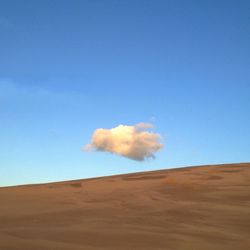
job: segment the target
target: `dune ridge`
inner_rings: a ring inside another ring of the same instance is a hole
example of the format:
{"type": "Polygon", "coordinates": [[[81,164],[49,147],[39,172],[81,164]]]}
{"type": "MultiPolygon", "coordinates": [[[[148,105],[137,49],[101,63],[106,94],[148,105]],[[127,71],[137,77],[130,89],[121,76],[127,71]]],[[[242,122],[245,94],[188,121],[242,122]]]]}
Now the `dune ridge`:
{"type": "Polygon", "coordinates": [[[111,249],[115,250],[124,249],[192,250],[229,249],[250,249],[250,163],[212,165],[162,170],[71,181],[0,188],[0,250],[54,250],[111,249]]]}

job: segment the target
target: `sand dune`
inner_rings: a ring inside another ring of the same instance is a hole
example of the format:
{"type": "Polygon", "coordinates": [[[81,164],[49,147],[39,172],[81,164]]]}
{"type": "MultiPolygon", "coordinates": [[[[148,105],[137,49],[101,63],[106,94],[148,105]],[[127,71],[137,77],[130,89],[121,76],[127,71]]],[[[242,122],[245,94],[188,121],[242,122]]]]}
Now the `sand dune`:
{"type": "Polygon", "coordinates": [[[0,250],[58,250],[109,249],[113,250],[128,249],[140,249],[173,250],[177,249],[192,250],[239,250],[250,249],[250,163],[219,165],[164,170],[65,182],[4,188],[0,188],[0,250]]]}

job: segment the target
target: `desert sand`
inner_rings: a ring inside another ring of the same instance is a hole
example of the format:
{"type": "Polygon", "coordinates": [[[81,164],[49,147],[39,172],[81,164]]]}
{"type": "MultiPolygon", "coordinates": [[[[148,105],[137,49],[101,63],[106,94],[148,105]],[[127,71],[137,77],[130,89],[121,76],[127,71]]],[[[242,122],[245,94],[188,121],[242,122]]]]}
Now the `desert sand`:
{"type": "Polygon", "coordinates": [[[192,250],[239,250],[250,249],[250,163],[243,163],[239,164],[213,165],[164,170],[72,181],[54,183],[0,188],[0,250],[56,250],[109,249],[113,250],[128,249],[138,249],[173,250],[177,249],[192,250]]]}

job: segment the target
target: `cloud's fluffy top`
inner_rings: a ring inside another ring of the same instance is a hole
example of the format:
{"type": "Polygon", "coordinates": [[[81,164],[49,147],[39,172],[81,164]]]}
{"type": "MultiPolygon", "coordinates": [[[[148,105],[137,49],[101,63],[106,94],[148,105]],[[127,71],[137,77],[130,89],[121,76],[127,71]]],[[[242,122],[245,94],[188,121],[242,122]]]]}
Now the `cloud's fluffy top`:
{"type": "Polygon", "coordinates": [[[85,146],[85,150],[91,150],[104,151],[117,154],[134,160],[141,161],[145,160],[147,158],[155,158],[154,153],[161,149],[163,146],[159,141],[161,137],[157,134],[147,130],[153,127],[151,124],[144,123],[140,123],[133,126],[124,125],[120,125],[114,128],[110,129],[97,129],[93,132],[91,143],[85,146]]]}

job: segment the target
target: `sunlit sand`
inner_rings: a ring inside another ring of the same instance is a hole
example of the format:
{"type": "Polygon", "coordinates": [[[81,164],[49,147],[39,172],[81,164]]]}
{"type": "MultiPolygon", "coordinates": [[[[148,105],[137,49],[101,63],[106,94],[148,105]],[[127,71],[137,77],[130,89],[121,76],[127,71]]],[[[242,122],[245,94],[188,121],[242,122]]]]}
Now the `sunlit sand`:
{"type": "Polygon", "coordinates": [[[192,167],[169,170],[164,170],[90,179],[55,183],[0,188],[0,250],[48,250],[123,249],[156,249],[173,250],[177,249],[198,250],[245,250],[250,249],[250,163],[234,164],[192,167]]]}

